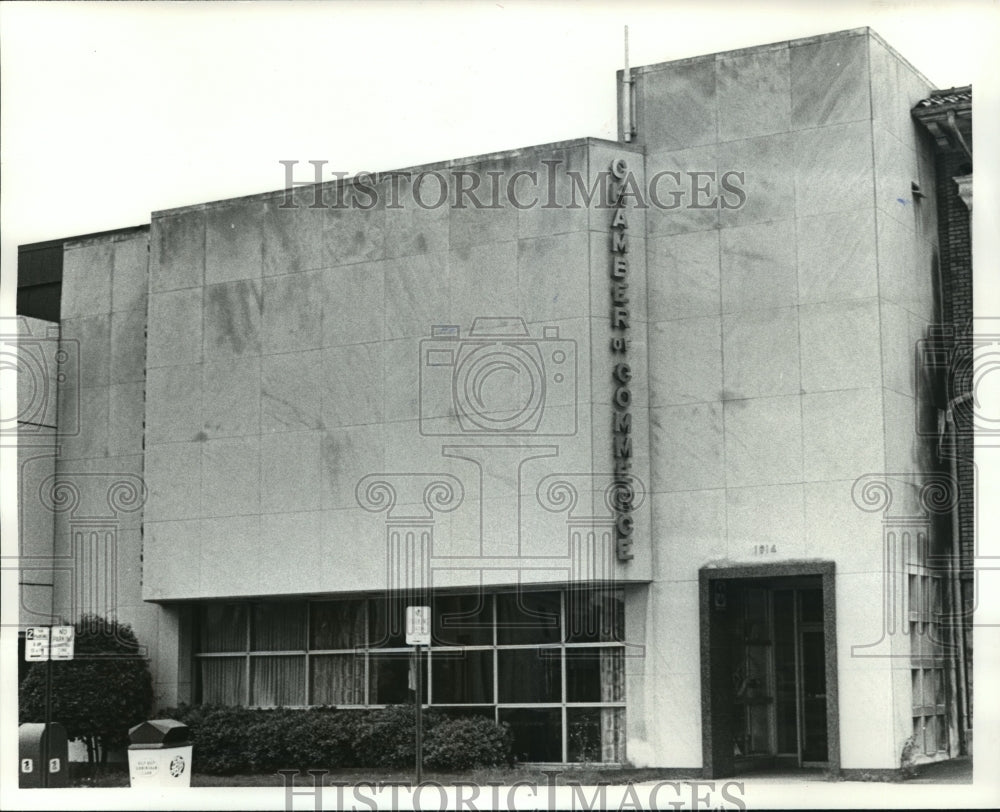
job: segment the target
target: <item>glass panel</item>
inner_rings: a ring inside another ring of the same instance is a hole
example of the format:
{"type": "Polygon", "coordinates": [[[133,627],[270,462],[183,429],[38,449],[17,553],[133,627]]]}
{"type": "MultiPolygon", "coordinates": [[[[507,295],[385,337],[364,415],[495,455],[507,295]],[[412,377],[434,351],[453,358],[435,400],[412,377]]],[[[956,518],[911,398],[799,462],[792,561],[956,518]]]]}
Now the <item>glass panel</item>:
{"type": "Polygon", "coordinates": [[[513,755],[521,762],[562,762],[562,734],[561,711],[558,707],[548,709],[500,709],[500,721],[509,723],[513,739],[513,755]]]}
{"type": "Polygon", "coordinates": [[[572,762],[602,762],[602,736],[601,714],[602,708],[567,708],[567,730],[568,760],[572,762]]]}
{"type": "Polygon", "coordinates": [[[368,600],[369,612],[369,643],[374,647],[394,648],[405,646],[405,610],[407,603],[397,596],[382,595],[368,600]]]}
{"type": "Polygon", "coordinates": [[[744,591],[745,613],[744,638],[748,641],[767,641],[769,637],[767,610],[767,589],[752,587],[746,587],[744,591]]]}
{"type": "Polygon", "coordinates": [[[246,613],[246,606],[242,604],[217,604],[213,603],[202,606],[200,629],[200,652],[213,653],[235,651],[246,651],[247,644],[246,613]]]}
{"type": "Polygon", "coordinates": [[[932,596],[930,590],[930,577],[925,575],[921,577],[921,588],[922,592],[921,599],[921,619],[926,621],[930,619],[930,612],[932,601],[932,596]]]}
{"type": "Polygon", "coordinates": [[[493,703],[493,651],[479,651],[447,652],[435,651],[432,658],[433,687],[432,694],[434,704],[447,703],[493,703]]]}
{"type": "Polygon", "coordinates": [[[566,657],[567,702],[606,702],[621,701],[624,694],[624,657],[622,648],[612,649],[567,649],[566,657]]]}
{"type": "Polygon", "coordinates": [[[922,645],[921,624],[916,622],[911,622],[909,625],[911,657],[911,665],[919,665],[921,656],[922,645]]]}
{"type": "Polygon", "coordinates": [[[919,619],[921,606],[920,583],[919,576],[911,574],[908,578],[909,582],[909,615],[911,620],[915,620],[919,619]]]}
{"type": "Polygon", "coordinates": [[[524,703],[535,702],[544,703],[561,701],[561,680],[560,653],[558,649],[502,650],[498,652],[499,701],[503,703],[524,703]]]}
{"type": "Polygon", "coordinates": [[[334,601],[314,602],[310,604],[310,633],[312,649],[349,649],[363,646],[365,642],[364,634],[365,626],[365,600],[342,600],[334,601]]]}
{"type": "MultiPolygon", "coordinates": [[[[371,654],[369,660],[369,704],[389,704],[412,703],[415,695],[416,679],[413,663],[414,657],[409,653],[399,653],[397,654],[371,654]]],[[[425,672],[423,682],[423,701],[426,702],[428,680],[425,672]]],[[[426,669],[426,657],[422,657],[423,665],[426,669]]]]}
{"type": "Polygon", "coordinates": [[[948,736],[948,728],[945,716],[939,716],[936,729],[937,731],[937,751],[946,751],[949,749],[948,736]]]}
{"type": "Polygon", "coordinates": [[[800,591],[801,611],[801,619],[803,623],[823,623],[823,610],[822,589],[807,589],[800,591]]]}
{"type": "Polygon", "coordinates": [[[624,642],[624,596],[622,591],[587,585],[571,587],[566,593],[566,615],[567,621],[566,642],[624,642]]]}
{"type": "Polygon", "coordinates": [[[773,596],[774,632],[774,655],[775,663],[777,748],[779,753],[798,754],[796,683],[795,648],[794,633],[794,593],[790,590],[777,590],[773,596]]]}
{"type": "Polygon", "coordinates": [[[334,655],[314,655],[310,657],[312,705],[364,704],[364,656],[360,654],[338,654],[334,655]]]}
{"type": "Polygon", "coordinates": [[[801,652],[803,711],[802,757],[807,761],[826,761],[828,757],[826,684],[824,634],[820,631],[802,631],[801,636],[801,652]]]}
{"type": "Polygon", "coordinates": [[[943,706],[945,703],[945,686],[944,673],[943,669],[934,669],[934,704],[938,706],[943,706]]]}
{"type": "Polygon", "coordinates": [[[272,651],[305,650],[305,605],[301,603],[273,602],[253,605],[251,651],[272,651]]]}
{"type": "Polygon", "coordinates": [[[530,644],[557,643],[560,639],[559,619],[560,607],[560,597],[558,592],[519,592],[505,593],[497,596],[498,620],[497,636],[499,644],[530,644]]]}
{"type": "Polygon", "coordinates": [[[912,669],[911,675],[912,709],[917,712],[922,706],[922,694],[921,671],[918,669],[912,669]]]}
{"type": "Polygon", "coordinates": [[[480,645],[493,645],[492,601],[490,596],[481,594],[459,596],[443,596],[435,598],[432,603],[433,638],[436,644],[451,646],[480,645]]]}
{"type": "Polygon", "coordinates": [[[267,707],[305,704],[305,656],[268,656],[251,658],[251,692],[250,705],[267,707]]]}
{"type": "Polygon", "coordinates": [[[923,752],[927,755],[932,755],[936,752],[937,740],[937,717],[933,716],[928,716],[923,718],[924,727],[923,752]]]}
{"type": "Polygon", "coordinates": [[[246,657],[226,658],[205,658],[199,660],[201,683],[201,703],[217,705],[243,705],[246,700],[246,657]]]}

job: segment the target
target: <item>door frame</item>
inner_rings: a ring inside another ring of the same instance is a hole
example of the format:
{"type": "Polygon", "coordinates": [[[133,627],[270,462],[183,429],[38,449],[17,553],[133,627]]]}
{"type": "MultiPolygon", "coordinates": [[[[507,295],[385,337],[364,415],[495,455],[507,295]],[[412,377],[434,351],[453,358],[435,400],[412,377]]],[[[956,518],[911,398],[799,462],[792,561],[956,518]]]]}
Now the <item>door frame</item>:
{"type": "Polygon", "coordinates": [[[731,752],[727,757],[725,748],[716,754],[719,745],[713,709],[715,703],[711,689],[713,682],[712,651],[713,594],[717,583],[740,580],[806,576],[820,576],[823,600],[828,759],[826,771],[835,776],[840,772],[839,709],[836,631],[835,564],[827,561],[815,561],[717,567],[702,567],[699,571],[699,603],[702,745],[703,762],[702,773],[705,778],[720,778],[733,774],[734,762],[731,752]]]}

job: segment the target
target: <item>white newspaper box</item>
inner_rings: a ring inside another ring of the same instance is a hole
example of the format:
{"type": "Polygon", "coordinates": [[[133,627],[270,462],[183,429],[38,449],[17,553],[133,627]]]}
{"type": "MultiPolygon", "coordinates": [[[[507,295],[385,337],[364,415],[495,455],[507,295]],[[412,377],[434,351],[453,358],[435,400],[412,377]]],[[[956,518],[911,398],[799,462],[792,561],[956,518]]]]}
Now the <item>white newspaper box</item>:
{"type": "Polygon", "coordinates": [[[190,786],[193,747],[190,741],[190,732],[187,726],[174,720],[160,719],[141,723],[129,730],[130,743],[128,751],[130,786],[134,788],[186,788],[190,786]]]}

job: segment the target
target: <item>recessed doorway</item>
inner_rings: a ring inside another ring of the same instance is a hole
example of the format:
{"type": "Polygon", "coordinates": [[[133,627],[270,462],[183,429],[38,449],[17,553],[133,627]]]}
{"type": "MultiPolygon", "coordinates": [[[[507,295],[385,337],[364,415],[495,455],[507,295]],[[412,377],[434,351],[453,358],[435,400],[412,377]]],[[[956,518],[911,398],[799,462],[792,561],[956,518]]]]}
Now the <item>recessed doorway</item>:
{"type": "Polygon", "coordinates": [[[833,573],[819,572],[819,564],[801,573],[795,564],[768,567],[702,571],[702,611],[703,747],[706,775],[717,777],[761,770],[811,768],[839,769],[836,716],[835,620],[833,614],[833,573]]]}

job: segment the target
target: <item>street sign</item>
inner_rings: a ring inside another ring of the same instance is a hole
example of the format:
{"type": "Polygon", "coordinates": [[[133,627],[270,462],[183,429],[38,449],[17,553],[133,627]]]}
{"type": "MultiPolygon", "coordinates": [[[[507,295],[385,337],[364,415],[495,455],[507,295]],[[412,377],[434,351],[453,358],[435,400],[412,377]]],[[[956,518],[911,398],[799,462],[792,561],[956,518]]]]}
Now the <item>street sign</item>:
{"type": "Polygon", "coordinates": [[[25,660],[30,662],[33,661],[46,661],[49,656],[49,642],[50,636],[48,627],[27,627],[25,635],[25,660]]]}
{"type": "Polygon", "coordinates": [[[53,626],[51,630],[50,655],[52,660],[73,660],[74,654],[75,630],[73,626],[53,626]]]}
{"type": "Polygon", "coordinates": [[[406,610],[406,645],[412,645],[421,646],[430,644],[431,614],[430,606],[408,606],[406,610]]]}

